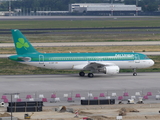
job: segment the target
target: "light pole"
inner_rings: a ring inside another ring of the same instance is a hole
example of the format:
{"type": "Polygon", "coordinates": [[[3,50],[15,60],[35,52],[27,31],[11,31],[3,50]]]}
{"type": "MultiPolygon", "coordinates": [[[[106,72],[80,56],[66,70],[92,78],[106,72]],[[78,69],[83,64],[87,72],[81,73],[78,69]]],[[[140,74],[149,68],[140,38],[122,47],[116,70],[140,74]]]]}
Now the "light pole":
{"type": "Polygon", "coordinates": [[[12,120],[12,95],[19,95],[19,93],[4,93],[4,95],[11,95],[11,120],[12,120]]]}
{"type": "Polygon", "coordinates": [[[136,16],[138,16],[138,0],[136,0],[136,16]]]}
{"type": "Polygon", "coordinates": [[[9,0],[9,16],[11,16],[11,0],[9,0]]]}
{"type": "Polygon", "coordinates": [[[113,8],[114,10],[113,0],[111,0],[111,7],[112,5],[111,10],[111,16],[113,16],[113,10],[114,12],[113,8]]]}

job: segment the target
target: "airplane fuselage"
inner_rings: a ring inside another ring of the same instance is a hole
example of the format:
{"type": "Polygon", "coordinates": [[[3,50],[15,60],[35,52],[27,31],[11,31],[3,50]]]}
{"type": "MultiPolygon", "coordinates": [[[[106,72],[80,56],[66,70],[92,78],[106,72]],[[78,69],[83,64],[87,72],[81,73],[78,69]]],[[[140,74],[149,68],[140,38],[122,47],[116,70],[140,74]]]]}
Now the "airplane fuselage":
{"type": "Polygon", "coordinates": [[[75,69],[79,70],[83,69],[78,65],[86,65],[90,63],[90,62],[94,62],[104,64],[112,63],[118,66],[119,66],[120,69],[125,69],[142,68],[146,68],[151,66],[154,64],[153,60],[149,59],[146,55],[139,53],[132,53],[128,52],[130,53],[45,53],[31,54],[19,55],[11,56],[10,59],[26,64],[38,67],[46,68],[51,69],[63,69],[68,70],[75,69]],[[25,58],[29,58],[25,60],[20,59],[18,59],[22,57],[25,58]],[[80,67],[75,67],[78,66],[80,67]]]}

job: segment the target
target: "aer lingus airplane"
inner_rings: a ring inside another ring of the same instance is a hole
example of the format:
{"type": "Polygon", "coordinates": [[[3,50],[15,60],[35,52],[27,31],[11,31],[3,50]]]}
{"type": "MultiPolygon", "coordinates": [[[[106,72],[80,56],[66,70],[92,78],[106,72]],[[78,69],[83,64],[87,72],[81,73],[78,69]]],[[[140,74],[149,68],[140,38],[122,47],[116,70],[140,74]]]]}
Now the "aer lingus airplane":
{"type": "Polygon", "coordinates": [[[154,60],[150,59],[145,55],[140,53],[129,52],[125,52],[121,53],[120,52],[112,53],[41,53],[35,50],[33,46],[30,43],[19,30],[13,28],[12,33],[12,34],[14,42],[17,55],[10,56],[9,59],[22,63],[38,67],[46,68],[51,69],[72,70],[80,70],[79,75],[80,76],[85,76],[85,72],[83,71],[91,71],[88,73],[88,77],[92,77],[95,75],[92,73],[102,73],[114,75],[114,74],[118,74],[120,69],[132,69],[134,70],[133,75],[135,76],[137,75],[136,70],[138,68],[146,68],[151,66],[154,65],[154,60]]]}

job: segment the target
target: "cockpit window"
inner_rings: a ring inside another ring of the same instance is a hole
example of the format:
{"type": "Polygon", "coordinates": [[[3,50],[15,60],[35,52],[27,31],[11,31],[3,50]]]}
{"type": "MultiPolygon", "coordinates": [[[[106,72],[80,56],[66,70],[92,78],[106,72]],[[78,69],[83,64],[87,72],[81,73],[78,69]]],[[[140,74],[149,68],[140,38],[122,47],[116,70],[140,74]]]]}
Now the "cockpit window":
{"type": "Polygon", "coordinates": [[[146,59],[149,59],[148,56],[143,57],[146,59]]]}

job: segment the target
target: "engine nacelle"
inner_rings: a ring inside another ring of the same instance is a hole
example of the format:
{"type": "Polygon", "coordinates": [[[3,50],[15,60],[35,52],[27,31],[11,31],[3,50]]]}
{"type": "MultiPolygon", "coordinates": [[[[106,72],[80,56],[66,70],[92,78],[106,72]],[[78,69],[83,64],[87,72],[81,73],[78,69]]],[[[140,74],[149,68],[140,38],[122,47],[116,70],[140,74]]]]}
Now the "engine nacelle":
{"type": "Polygon", "coordinates": [[[112,74],[110,75],[117,74],[118,74],[120,69],[118,66],[104,66],[103,68],[103,72],[106,74],[112,74]]]}

